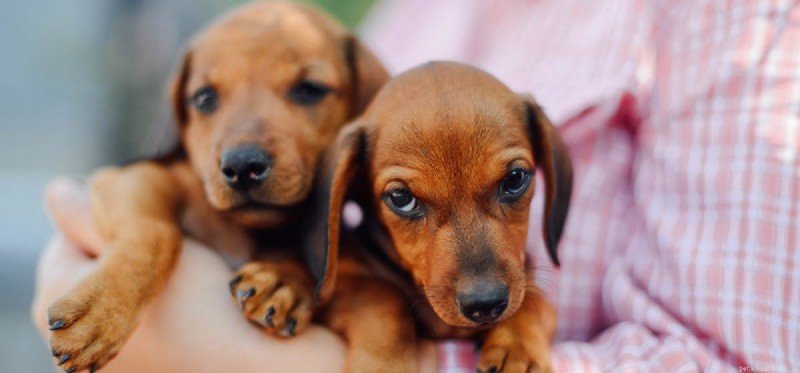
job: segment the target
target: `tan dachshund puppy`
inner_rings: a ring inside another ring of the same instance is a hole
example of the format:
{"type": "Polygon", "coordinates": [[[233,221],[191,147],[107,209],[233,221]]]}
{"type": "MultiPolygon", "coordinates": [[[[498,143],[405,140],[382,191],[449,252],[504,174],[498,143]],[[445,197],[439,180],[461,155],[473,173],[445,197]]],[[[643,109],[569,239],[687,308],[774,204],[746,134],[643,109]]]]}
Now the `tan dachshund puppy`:
{"type": "Polygon", "coordinates": [[[320,157],[343,125],[361,111],[388,76],[377,60],[347,30],[328,17],[308,7],[282,2],[259,2],[239,8],[208,27],[191,42],[173,84],[172,99],[180,133],[180,143],[169,158],[98,171],[91,183],[93,211],[101,233],[109,246],[96,270],[48,309],[52,352],[65,371],[96,370],[115,356],[136,326],[144,305],[162,289],[180,252],[182,231],[250,262],[242,267],[230,286],[246,317],[278,335],[293,335],[309,323],[313,286],[302,257],[303,222],[320,157]]]}
{"type": "Polygon", "coordinates": [[[555,312],[536,288],[525,248],[535,169],[540,168],[545,178],[544,236],[552,262],[558,264],[556,250],[566,218],[572,186],[572,167],[564,145],[539,106],[529,97],[517,95],[489,74],[466,65],[438,61],[418,67],[393,79],[382,88],[363,115],[343,129],[324,161],[319,199],[330,201],[316,227],[315,244],[308,247],[321,301],[330,299],[321,318],[348,339],[350,349],[347,366],[350,372],[416,371],[414,346],[417,332],[430,337],[476,337],[483,341],[478,370],[486,372],[551,372],[550,344],[556,321],[555,312]],[[355,200],[365,209],[364,218],[355,235],[345,235],[339,262],[341,207],[347,197],[355,200]]]}

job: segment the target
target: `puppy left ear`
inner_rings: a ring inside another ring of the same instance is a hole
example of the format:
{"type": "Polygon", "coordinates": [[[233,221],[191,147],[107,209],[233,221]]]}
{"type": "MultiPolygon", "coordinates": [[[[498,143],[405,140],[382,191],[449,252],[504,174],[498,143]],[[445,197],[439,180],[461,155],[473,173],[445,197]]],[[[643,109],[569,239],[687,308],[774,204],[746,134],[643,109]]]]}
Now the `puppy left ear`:
{"type": "Polygon", "coordinates": [[[345,56],[350,70],[352,86],[351,118],[360,115],[366,108],[372,98],[389,78],[389,75],[383,66],[375,55],[355,37],[351,35],[347,35],[344,40],[345,56]]]}
{"type": "Polygon", "coordinates": [[[183,55],[170,83],[169,88],[169,96],[171,103],[173,116],[178,126],[185,126],[188,120],[188,116],[186,98],[186,86],[188,82],[191,66],[191,51],[186,51],[183,55]]]}
{"type": "Polygon", "coordinates": [[[543,172],[546,180],[545,209],[543,219],[543,233],[550,258],[555,266],[560,266],[557,251],[557,246],[561,238],[566,220],[571,197],[573,178],[573,167],[567,149],[558,133],[539,105],[534,101],[532,97],[523,95],[527,123],[534,154],[534,161],[543,172]]]}
{"type": "Polygon", "coordinates": [[[317,282],[315,290],[315,303],[324,304],[333,294],[336,280],[342,216],[342,209],[352,183],[362,164],[366,146],[366,128],[356,121],[343,128],[322,159],[313,204],[316,210],[311,218],[311,234],[305,239],[304,252],[313,276],[317,282]]]}

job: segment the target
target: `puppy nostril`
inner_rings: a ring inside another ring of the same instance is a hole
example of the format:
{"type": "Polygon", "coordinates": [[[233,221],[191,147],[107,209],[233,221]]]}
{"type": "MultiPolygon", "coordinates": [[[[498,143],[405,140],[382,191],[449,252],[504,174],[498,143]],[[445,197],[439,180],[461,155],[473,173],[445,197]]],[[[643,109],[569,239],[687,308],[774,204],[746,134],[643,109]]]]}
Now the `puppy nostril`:
{"type": "Polygon", "coordinates": [[[235,170],[231,167],[223,167],[222,172],[226,179],[232,182],[235,182],[237,178],[237,174],[235,170]]]}
{"type": "Polygon", "coordinates": [[[268,168],[265,163],[257,162],[252,162],[248,164],[247,171],[248,177],[253,180],[263,179],[266,175],[266,172],[268,168]]]}
{"type": "Polygon", "coordinates": [[[490,312],[491,317],[496,319],[497,318],[501,315],[502,315],[503,312],[507,307],[508,302],[505,300],[495,306],[490,312]]]}

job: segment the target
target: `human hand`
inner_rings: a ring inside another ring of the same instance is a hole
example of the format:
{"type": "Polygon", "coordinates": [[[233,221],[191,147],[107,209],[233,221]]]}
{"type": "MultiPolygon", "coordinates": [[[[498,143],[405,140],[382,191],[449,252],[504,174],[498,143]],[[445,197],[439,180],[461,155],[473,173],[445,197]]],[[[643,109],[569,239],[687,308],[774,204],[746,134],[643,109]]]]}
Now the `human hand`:
{"type": "MultiPolygon", "coordinates": [[[[178,372],[263,371],[266,367],[271,371],[330,371],[341,370],[345,354],[345,346],[340,338],[325,328],[313,326],[300,335],[290,339],[280,339],[269,336],[245,321],[228,294],[227,283],[231,273],[225,262],[210,249],[194,241],[186,239],[180,259],[164,291],[155,297],[146,310],[139,326],[116,358],[102,369],[106,372],[163,371],[178,372]]],[[[86,189],[73,181],[61,179],[51,183],[46,190],[46,205],[55,224],[60,231],[45,248],[38,265],[36,294],[32,306],[32,316],[39,331],[45,338],[49,336],[47,325],[47,307],[77,283],[94,268],[102,257],[104,244],[93,222],[86,189]]]]}

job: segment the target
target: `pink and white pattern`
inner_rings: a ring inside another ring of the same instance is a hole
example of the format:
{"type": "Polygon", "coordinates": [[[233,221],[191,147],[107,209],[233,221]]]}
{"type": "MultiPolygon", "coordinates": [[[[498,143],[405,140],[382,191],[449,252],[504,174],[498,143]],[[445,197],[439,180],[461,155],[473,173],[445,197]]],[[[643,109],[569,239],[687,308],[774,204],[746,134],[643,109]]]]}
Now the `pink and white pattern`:
{"type": "MultiPolygon", "coordinates": [[[[800,123],[800,5],[797,1],[573,0],[499,1],[473,0],[380,0],[362,34],[394,73],[434,58],[472,63],[492,73],[518,92],[532,92],[560,129],[574,156],[576,183],[566,232],[560,248],[561,270],[550,269],[538,229],[531,229],[529,249],[541,267],[536,279],[558,309],[559,321],[553,359],[556,372],[800,372],[800,123]]],[[[439,346],[442,372],[474,372],[474,346],[451,341],[439,346]]],[[[541,203],[538,199],[531,214],[533,225],[540,223],[541,203]]]]}

